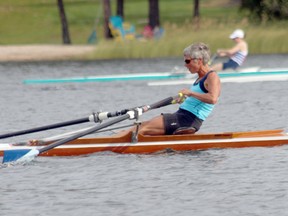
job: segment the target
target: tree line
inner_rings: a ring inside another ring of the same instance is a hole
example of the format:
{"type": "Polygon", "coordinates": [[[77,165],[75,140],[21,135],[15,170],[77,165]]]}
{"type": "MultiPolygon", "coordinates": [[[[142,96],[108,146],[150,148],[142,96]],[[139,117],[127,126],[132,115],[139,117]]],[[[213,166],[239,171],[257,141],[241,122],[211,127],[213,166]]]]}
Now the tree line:
{"type": "MultiPolygon", "coordinates": [[[[160,0],[147,0],[148,2],[148,25],[153,29],[160,26],[159,2],[159,1],[160,0]]],[[[63,0],[57,0],[57,4],[61,23],[63,44],[71,44],[70,34],[69,31],[69,27],[65,12],[64,4],[63,0]]],[[[111,12],[111,1],[109,0],[102,0],[103,9],[104,13],[104,21],[103,25],[104,29],[104,35],[106,39],[112,38],[112,36],[111,32],[109,28],[109,19],[112,13],[111,12]]],[[[125,15],[124,10],[124,0],[117,0],[116,3],[116,14],[124,19],[125,15]]],[[[199,11],[199,0],[193,0],[195,6],[194,8],[193,17],[198,17],[200,16],[199,11]]]]}
{"type": "MultiPolygon", "coordinates": [[[[250,20],[263,22],[261,21],[281,20],[288,19],[288,0],[229,0],[232,1],[240,1],[239,6],[239,10],[247,10],[249,13],[250,20]]],[[[61,23],[62,35],[62,39],[64,44],[71,44],[71,40],[69,31],[69,27],[65,12],[64,4],[63,0],[57,0],[57,4],[61,23]]],[[[159,0],[148,0],[148,25],[153,29],[160,26],[159,0]]],[[[104,35],[106,39],[113,38],[109,28],[109,19],[111,15],[111,0],[102,0],[102,4],[104,13],[104,21],[103,25],[104,31],[104,35]]],[[[194,6],[191,12],[192,16],[198,26],[201,24],[199,23],[200,17],[200,0],[191,0],[194,6]]],[[[116,0],[116,14],[124,19],[125,18],[124,5],[125,4],[124,0],[116,0]]],[[[175,0],[175,5],[177,2],[175,0]]]]}

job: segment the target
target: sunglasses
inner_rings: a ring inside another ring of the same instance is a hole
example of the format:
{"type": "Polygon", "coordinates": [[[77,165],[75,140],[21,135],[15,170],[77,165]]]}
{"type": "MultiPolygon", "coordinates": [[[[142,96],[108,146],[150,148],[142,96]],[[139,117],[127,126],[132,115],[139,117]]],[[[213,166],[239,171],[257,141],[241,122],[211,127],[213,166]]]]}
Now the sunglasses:
{"type": "Polygon", "coordinates": [[[198,58],[193,58],[191,59],[186,59],[183,61],[187,64],[188,64],[192,61],[190,60],[194,60],[198,58]]]}

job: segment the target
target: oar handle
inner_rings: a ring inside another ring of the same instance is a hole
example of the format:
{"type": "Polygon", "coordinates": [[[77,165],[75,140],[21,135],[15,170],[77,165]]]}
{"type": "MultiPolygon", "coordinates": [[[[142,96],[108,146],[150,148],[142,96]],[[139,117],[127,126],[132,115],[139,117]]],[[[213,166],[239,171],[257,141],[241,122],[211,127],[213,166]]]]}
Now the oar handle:
{"type": "Polygon", "coordinates": [[[143,112],[147,112],[148,110],[155,109],[165,106],[175,103],[175,100],[180,97],[180,98],[184,96],[182,95],[184,94],[180,93],[179,94],[173,97],[172,96],[164,99],[155,103],[154,103],[150,105],[145,106],[141,109],[143,109],[143,112]]]}
{"type": "Polygon", "coordinates": [[[218,54],[217,53],[213,55],[210,59],[208,63],[209,66],[211,66],[218,57],[218,54]]]}

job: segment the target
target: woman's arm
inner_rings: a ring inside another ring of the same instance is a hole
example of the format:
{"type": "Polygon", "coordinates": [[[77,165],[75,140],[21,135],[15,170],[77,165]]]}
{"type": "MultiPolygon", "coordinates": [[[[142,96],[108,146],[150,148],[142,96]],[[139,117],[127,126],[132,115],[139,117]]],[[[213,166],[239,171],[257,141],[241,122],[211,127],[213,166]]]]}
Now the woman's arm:
{"type": "Polygon", "coordinates": [[[178,93],[181,93],[189,97],[193,97],[203,102],[211,104],[216,104],[220,95],[221,89],[221,85],[219,75],[218,77],[217,73],[210,73],[204,83],[205,87],[208,91],[208,93],[202,94],[195,92],[193,92],[189,89],[183,89],[178,93]]]}
{"type": "Polygon", "coordinates": [[[241,50],[241,43],[236,44],[234,47],[233,47],[230,49],[225,50],[223,49],[217,50],[217,54],[222,57],[226,56],[230,56],[229,57],[233,55],[237,52],[241,50]]]}

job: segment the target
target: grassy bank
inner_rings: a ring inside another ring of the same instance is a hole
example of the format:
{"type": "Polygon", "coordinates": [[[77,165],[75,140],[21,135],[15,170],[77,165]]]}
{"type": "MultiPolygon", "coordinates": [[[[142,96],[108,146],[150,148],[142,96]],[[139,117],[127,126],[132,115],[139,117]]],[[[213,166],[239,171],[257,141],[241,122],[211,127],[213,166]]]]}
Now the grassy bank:
{"type": "MultiPolygon", "coordinates": [[[[210,47],[213,54],[219,48],[229,48],[235,44],[228,37],[231,33],[232,25],[231,28],[225,27],[220,28],[219,26],[217,31],[211,28],[195,32],[192,26],[190,30],[185,27],[168,27],[164,29],[170,29],[161,40],[154,40],[143,42],[136,41],[116,42],[101,41],[97,46],[97,53],[94,54],[93,58],[130,58],[135,57],[140,58],[151,57],[149,58],[159,57],[181,56],[184,48],[188,45],[196,41],[201,41],[207,43],[210,47]]],[[[248,26],[244,28],[247,32],[247,40],[249,44],[250,53],[253,54],[288,53],[287,30],[283,28],[277,30],[273,27],[268,28],[256,27],[252,28],[248,26]]]]}
{"type": "MultiPolygon", "coordinates": [[[[183,48],[195,41],[202,41],[210,45],[212,52],[219,48],[227,48],[233,45],[232,41],[228,37],[231,32],[236,28],[241,28],[245,30],[247,34],[247,38],[250,48],[250,53],[254,54],[271,53],[288,53],[287,30],[288,22],[282,22],[257,25],[247,21],[246,14],[238,12],[238,5],[233,4],[228,0],[204,0],[200,1],[201,15],[200,25],[198,29],[192,19],[193,0],[182,0],[178,1],[168,0],[159,0],[160,6],[161,24],[165,31],[165,35],[159,40],[152,40],[143,42],[138,40],[121,42],[108,41],[103,38],[102,0],[64,0],[72,42],[74,44],[86,44],[89,37],[95,29],[97,33],[96,53],[87,57],[100,59],[113,58],[145,58],[162,57],[181,56],[183,48]]],[[[0,44],[6,45],[13,44],[62,44],[60,21],[56,1],[46,0],[14,0],[12,1],[1,1],[0,6],[0,18],[6,22],[0,22],[0,44]]],[[[125,0],[125,20],[134,24],[139,35],[143,28],[147,23],[148,5],[147,0],[125,0]]],[[[115,14],[115,0],[111,0],[113,14],[115,14]]]]}

